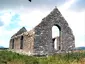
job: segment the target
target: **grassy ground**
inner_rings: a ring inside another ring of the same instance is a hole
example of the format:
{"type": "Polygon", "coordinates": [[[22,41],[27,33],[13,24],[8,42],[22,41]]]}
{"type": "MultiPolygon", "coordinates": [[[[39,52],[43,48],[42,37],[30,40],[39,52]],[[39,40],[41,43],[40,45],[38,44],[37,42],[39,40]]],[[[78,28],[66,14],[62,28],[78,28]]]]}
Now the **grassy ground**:
{"type": "Polygon", "coordinates": [[[76,53],[62,54],[57,54],[52,56],[44,57],[36,57],[30,56],[22,55],[9,51],[5,51],[7,50],[3,51],[0,51],[0,64],[85,64],[85,53],[84,52],[82,53],[76,53]]]}

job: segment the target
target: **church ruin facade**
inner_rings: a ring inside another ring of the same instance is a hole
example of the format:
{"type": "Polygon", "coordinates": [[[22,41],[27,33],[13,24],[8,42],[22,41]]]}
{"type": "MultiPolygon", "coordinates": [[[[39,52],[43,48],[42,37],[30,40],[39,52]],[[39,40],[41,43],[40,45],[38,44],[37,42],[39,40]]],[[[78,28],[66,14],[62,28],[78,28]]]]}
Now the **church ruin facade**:
{"type": "Polygon", "coordinates": [[[59,51],[63,52],[61,51],[66,51],[70,50],[75,47],[75,39],[71,29],[66,21],[61,14],[57,8],[55,8],[47,17],[43,18],[40,24],[39,24],[33,29],[29,31],[27,31],[24,27],[20,29],[17,33],[12,36],[10,40],[10,44],[9,49],[13,50],[20,53],[24,53],[30,55],[48,55],[59,52],[59,51]],[[54,26],[58,27],[59,31],[59,36],[54,38],[52,38],[52,27],[54,26]],[[54,42],[56,39],[57,41],[55,45],[54,42]],[[54,47],[56,44],[57,49],[54,48],[54,47]]]}

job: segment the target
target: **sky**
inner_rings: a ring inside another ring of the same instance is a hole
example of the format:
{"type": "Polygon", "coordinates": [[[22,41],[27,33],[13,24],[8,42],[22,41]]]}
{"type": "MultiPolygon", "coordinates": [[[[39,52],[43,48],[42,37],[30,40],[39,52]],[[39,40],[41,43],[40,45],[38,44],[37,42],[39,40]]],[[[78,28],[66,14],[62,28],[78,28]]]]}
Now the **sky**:
{"type": "Polygon", "coordinates": [[[9,47],[9,43],[11,36],[17,32],[18,30],[24,26],[28,31],[32,29],[41,22],[41,20],[49,14],[55,7],[56,6],[59,10],[68,23],[72,30],[75,37],[75,45],[76,47],[85,46],[85,6],[84,8],[85,4],[85,0],[32,0],[32,2],[30,2],[27,0],[0,0],[0,46],[9,47]]]}

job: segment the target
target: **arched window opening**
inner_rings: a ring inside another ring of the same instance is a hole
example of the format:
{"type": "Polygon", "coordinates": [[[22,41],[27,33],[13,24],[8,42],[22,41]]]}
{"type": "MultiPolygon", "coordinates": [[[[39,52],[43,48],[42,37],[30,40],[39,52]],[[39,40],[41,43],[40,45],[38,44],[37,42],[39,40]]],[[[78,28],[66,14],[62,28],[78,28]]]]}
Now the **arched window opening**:
{"type": "Polygon", "coordinates": [[[12,49],[14,49],[14,39],[12,39],[12,49]]]}
{"type": "Polygon", "coordinates": [[[59,41],[60,31],[60,27],[56,25],[52,27],[52,35],[53,47],[56,51],[57,50],[60,48],[58,48],[59,46],[59,41]]]}
{"type": "Polygon", "coordinates": [[[57,26],[53,26],[52,29],[52,38],[59,37],[59,28],[57,26]]]}
{"type": "Polygon", "coordinates": [[[23,49],[23,36],[21,36],[20,43],[20,49],[23,49]]]}

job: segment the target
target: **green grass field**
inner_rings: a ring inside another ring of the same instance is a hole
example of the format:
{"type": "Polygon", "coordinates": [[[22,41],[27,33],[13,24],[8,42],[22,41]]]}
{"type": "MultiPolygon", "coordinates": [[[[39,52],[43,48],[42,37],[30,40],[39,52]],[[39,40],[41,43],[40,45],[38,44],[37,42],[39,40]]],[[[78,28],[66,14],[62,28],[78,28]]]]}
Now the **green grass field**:
{"type": "Polygon", "coordinates": [[[58,54],[46,57],[38,57],[32,56],[20,55],[20,54],[9,51],[5,51],[7,50],[3,51],[0,51],[0,64],[85,64],[85,53],[84,52],[80,53],[76,52],[78,53],[71,53],[67,54],[69,53],[65,54],[58,54]]]}

